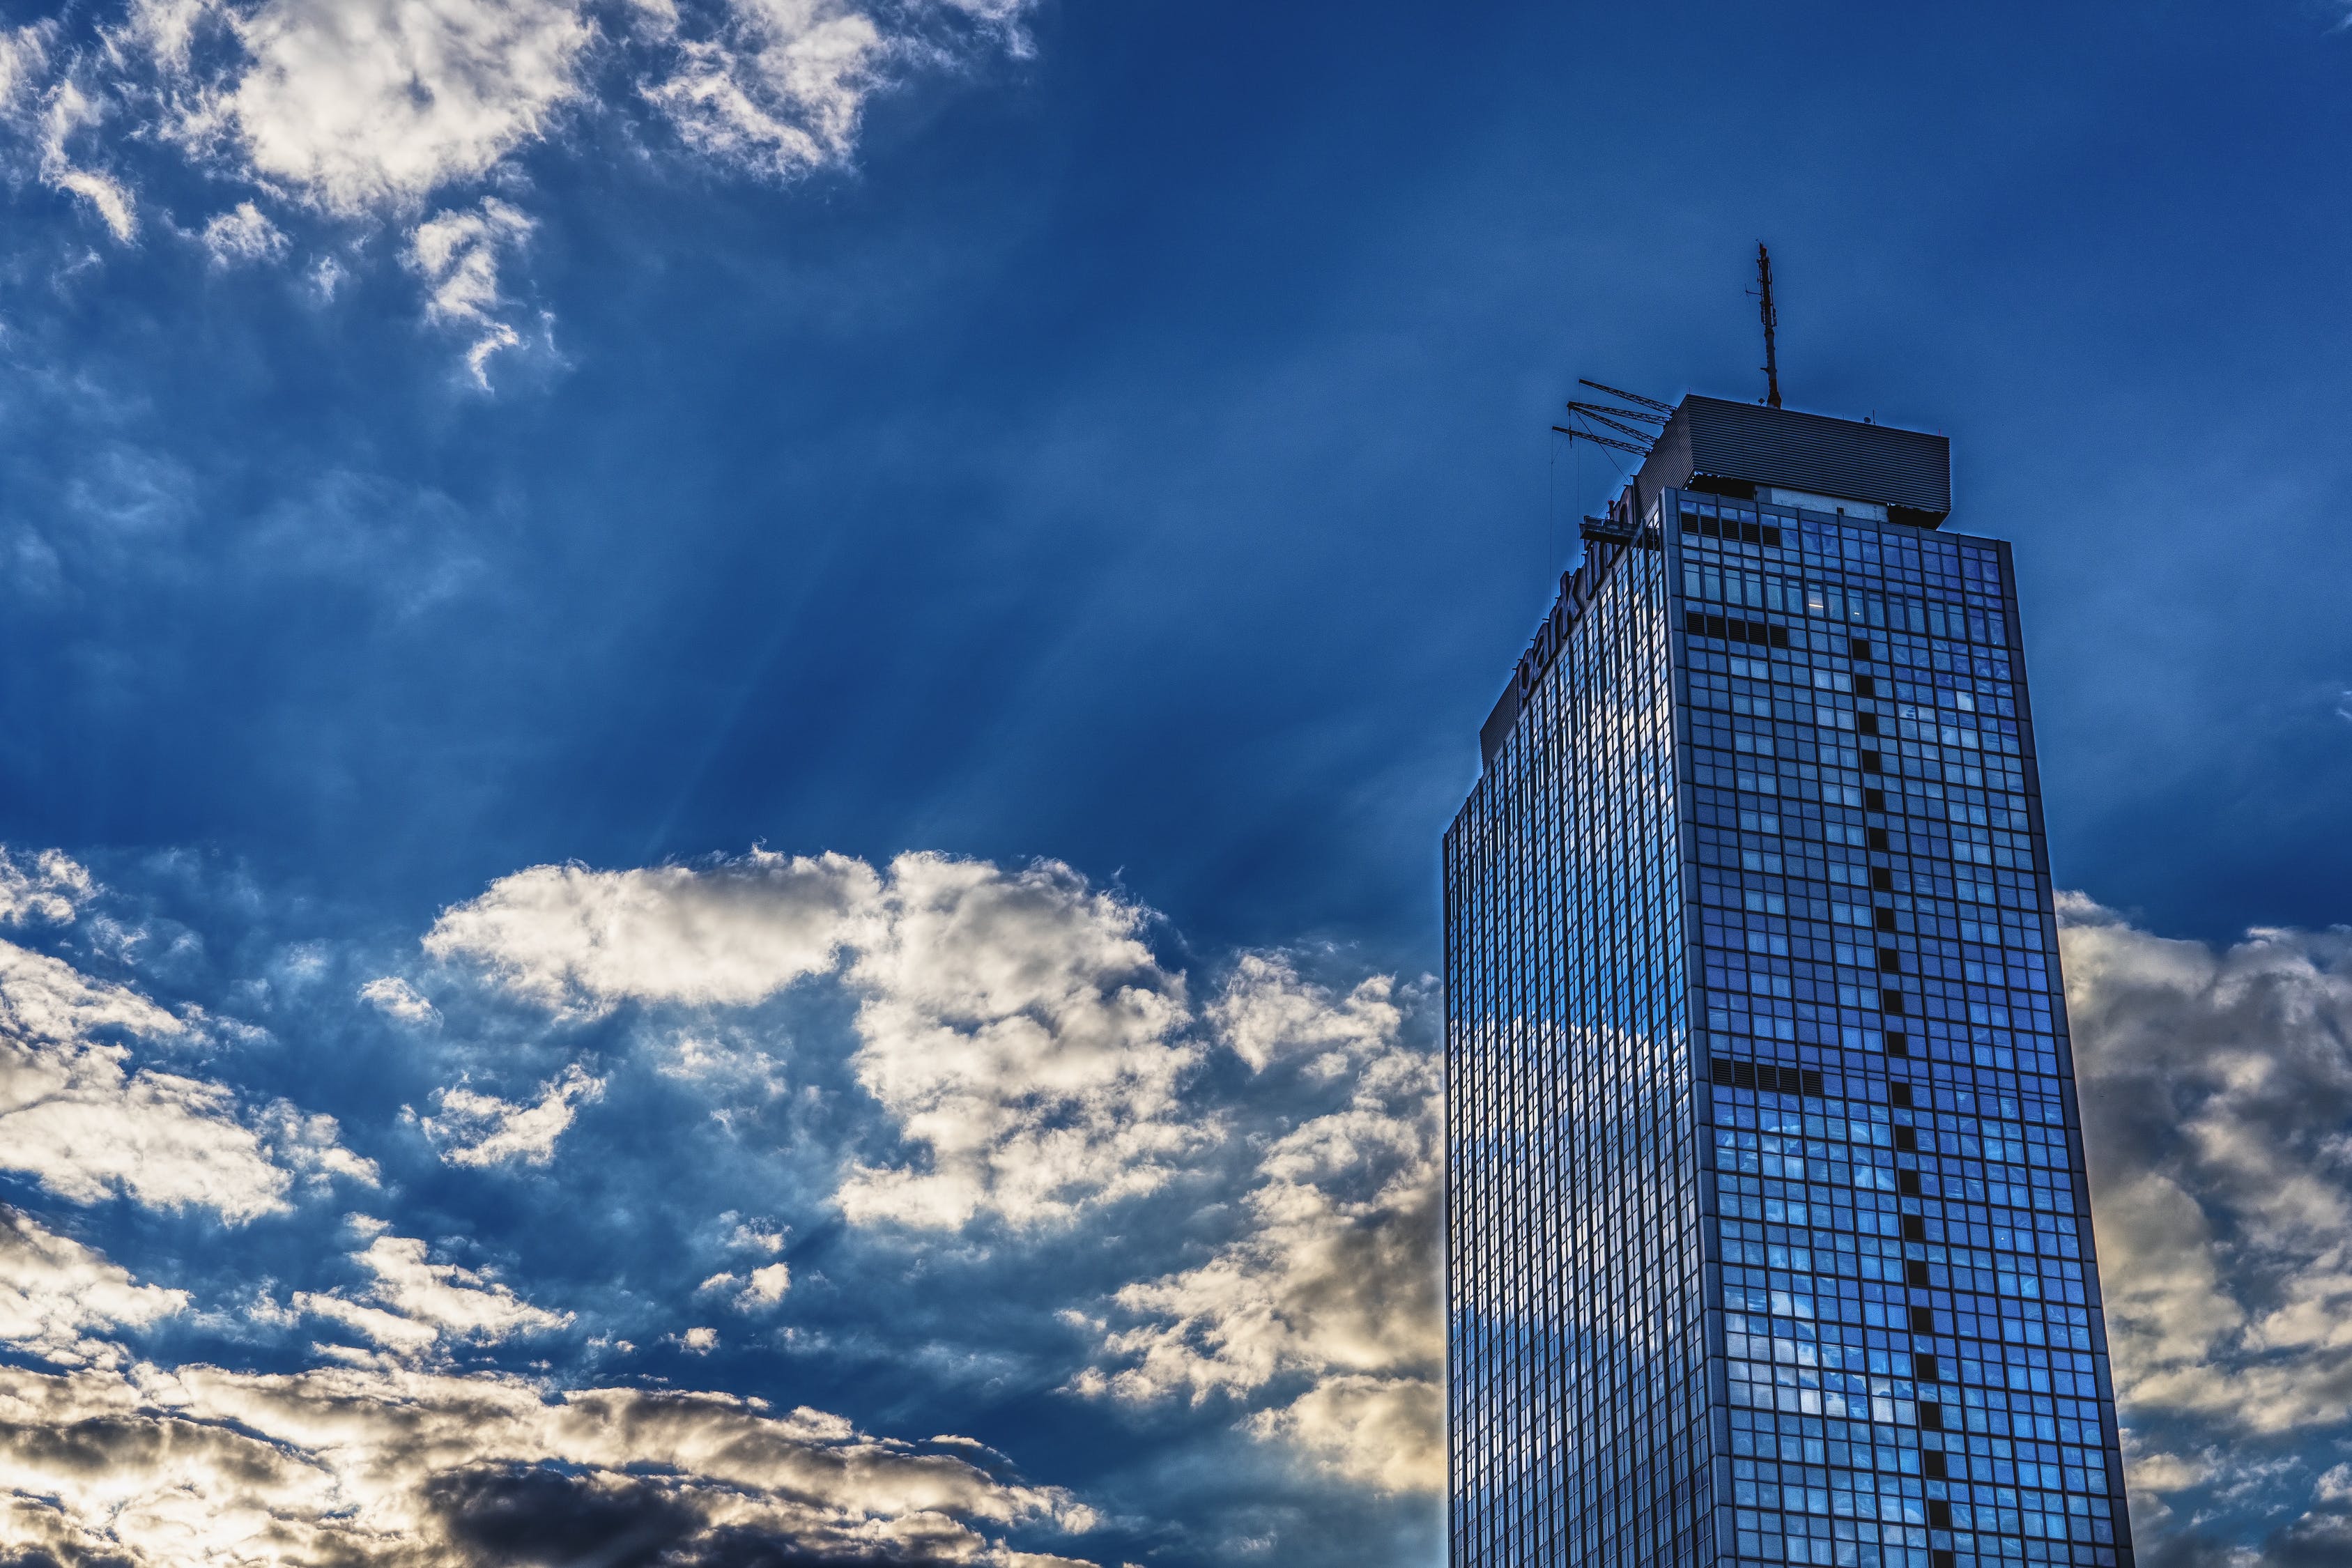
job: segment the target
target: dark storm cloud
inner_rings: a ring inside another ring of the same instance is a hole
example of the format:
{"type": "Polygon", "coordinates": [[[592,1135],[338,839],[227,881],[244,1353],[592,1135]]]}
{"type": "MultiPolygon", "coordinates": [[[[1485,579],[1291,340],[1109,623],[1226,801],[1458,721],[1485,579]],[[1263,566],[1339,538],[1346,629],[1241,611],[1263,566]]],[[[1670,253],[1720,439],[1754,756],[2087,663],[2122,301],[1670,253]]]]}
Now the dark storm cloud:
{"type": "Polygon", "coordinates": [[[501,1467],[436,1475],[423,1489],[453,1543],[481,1568],[951,1568],[955,1559],[912,1547],[793,1540],[743,1526],[712,1524],[692,1493],[643,1477],[573,1475],[538,1467],[501,1467]]]}
{"type": "Polygon", "coordinates": [[[427,1507],[438,1517],[452,1543],[486,1566],[595,1563],[601,1568],[636,1568],[674,1559],[669,1549],[704,1528],[702,1520],[667,1489],[641,1478],[567,1474],[538,1467],[507,1466],[446,1472],[432,1477],[421,1489],[427,1507]]]}

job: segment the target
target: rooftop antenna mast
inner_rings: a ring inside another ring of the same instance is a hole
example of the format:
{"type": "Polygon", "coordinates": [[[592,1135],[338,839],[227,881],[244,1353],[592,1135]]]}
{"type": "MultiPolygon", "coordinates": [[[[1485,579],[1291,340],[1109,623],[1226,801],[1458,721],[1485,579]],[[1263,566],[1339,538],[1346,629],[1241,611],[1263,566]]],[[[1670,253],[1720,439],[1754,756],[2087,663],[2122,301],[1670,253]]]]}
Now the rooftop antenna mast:
{"type": "Polygon", "coordinates": [[[1774,300],[1771,265],[1767,247],[1759,240],[1757,261],[1759,287],[1758,292],[1765,344],[1765,363],[1763,367],[1768,378],[1767,405],[1778,410],[1782,405],[1777,373],[1777,312],[1774,300]]]}
{"type": "Polygon", "coordinates": [[[1565,405],[1578,423],[1574,426],[1555,425],[1551,429],[1570,437],[1646,458],[1659,433],[1648,426],[1664,424],[1674,412],[1673,405],[1580,377],[1580,384],[1608,395],[1616,404],[1573,400],[1565,405]]]}

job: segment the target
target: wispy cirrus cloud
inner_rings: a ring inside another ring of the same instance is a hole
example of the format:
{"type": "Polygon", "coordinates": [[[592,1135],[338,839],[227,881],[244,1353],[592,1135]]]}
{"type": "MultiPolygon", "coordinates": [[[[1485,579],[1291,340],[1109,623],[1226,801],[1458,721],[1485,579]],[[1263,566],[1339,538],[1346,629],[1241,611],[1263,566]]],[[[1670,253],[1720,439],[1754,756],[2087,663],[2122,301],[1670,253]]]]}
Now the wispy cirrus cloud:
{"type": "Polygon", "coordinates": [[[438,212],[412,229],[404,258],[426,286],[425,317],[473,336],[465,358],[477,383],[488,386],[487,363],[491,353],[521,344],[520,333],[506,319],[509,304],[500,286],[499,270],[503,257],[526,244],[534,225],[509,204],[487,196],[471,209],[438,212]]]}
{"type": "Polygon", "coordinates": [[[535,226],[516,200],[528,187],[521,163],[598,121],[623,123],[655,153],[774,182],[848,162],[865,110],[878,92],[965,57],[1026,48],[1018,25],[1026,5],[952,0],[118,0],[91,16],[44,20],[0,34],[0,123],[13,128],[22,170],[79,203],[118,246],[143,243],[158,232],[194,235],[215,265],[266,264],[308,251],[311,267],[344,270],[368,235],[388,225],[403,234],[402,257],[423,285],[426,320],[461,335],[473,375],[485,383],[490,356],[530,341],[499,270],[535,226]],[[232,196],[225,210],[201,210],[225,187],[232,196]]]}
{"type": "Polygon", "coordinates": [[[273,261],[286,253],[289,244],[286,235],[248,200],[215,216],[205,224],[202,239],[215,266],[225,267],[273,261]]]}
{"type": "Polygon", "coordinates": [[[53,923],[69,921],[93,898],[96,885],[88,870],[65,854],[52,848],[23,857],[0,850],[0,923],[18,924],[29,921],[53,923]]]}

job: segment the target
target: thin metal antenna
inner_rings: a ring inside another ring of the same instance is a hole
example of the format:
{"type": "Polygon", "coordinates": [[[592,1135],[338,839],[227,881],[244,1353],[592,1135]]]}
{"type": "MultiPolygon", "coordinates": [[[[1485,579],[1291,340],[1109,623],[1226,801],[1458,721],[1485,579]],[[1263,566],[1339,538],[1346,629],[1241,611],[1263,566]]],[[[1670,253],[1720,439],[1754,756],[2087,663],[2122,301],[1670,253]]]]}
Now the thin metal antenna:
{"type": "Polygon", "coordinates": [[[1774,300],[1771,265],[1767,247],[1760,240],[1758,247],[1759,295],[1765,345],[1765,363],[1762,367],[1768,377],[1767,405],[1778,410],[1782,405],[1777,373],[1777,312],[1774,300]]]}
{"type": "Polygon", "coordinates": [[[1670,405],[1580,378],[1580,384],[1609,394],[1629,406],[1578,400],[1569,401],[1565,406],[1578,425],[1553,425],[1553,431],[1583,441],[1646,458],[1659,436],[1651,426],[1664,424],[1674,411],[1670,405]]]}
{"type": "Polygon", "coordinates": [[[1651,449],[1647,445],[1639,445],[1585,430],[1556,425],[1550,427],[1555,432],[1594,444],[1611,447],[1646,458],[1651,449]]]}
{"type": "Polygon", "coordinates": [[[1626,421],[1631,418],[1642,418],[1655,422],[1659,416],[1581,402],[1571,402],[1566,405],[1571,413],[1613,430],[1628,437],[1647,442],[1655,440],[1657,432],[1626,421]]]}
{"type": "Polygon", "coordinates": [[[1661,415],[1670,416],[1675,411],[1673,405],[1639,395],[1627,392],[1585,378],[1580,378],[1580,384],[1611,395],[1624,402],[1639,405],[1656,411],[1661,415]]]}

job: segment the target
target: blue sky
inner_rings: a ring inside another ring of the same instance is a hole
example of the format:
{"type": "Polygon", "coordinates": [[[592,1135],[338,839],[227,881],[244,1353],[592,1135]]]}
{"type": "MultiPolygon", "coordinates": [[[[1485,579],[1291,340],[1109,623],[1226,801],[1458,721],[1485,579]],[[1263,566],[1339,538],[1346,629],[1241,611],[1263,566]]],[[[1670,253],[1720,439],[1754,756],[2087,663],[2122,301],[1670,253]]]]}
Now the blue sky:
{"type": "Polygon", "coordinates": [[[1547,434],[1579,374],[1661,396],[1760,391],[1746,268],[1759,237],[1774,246],[1790,402],[1950,433],[1962,527],[2016,541],[2140,1528],[2158,1564],[2328,1563],[2352,1555],[2352,642],[2345,584],[2352,35],[2330,5],[1285,7],[911,0],[103,0],[0,12],[0,1394],[10,1424],[0,1541],[78,1560],[457,1562],[1427,1563],[1437,1560],[1431,1107],[1437,837],[1475,773],[1475,731],[1614,469],[1547,434]]]}

